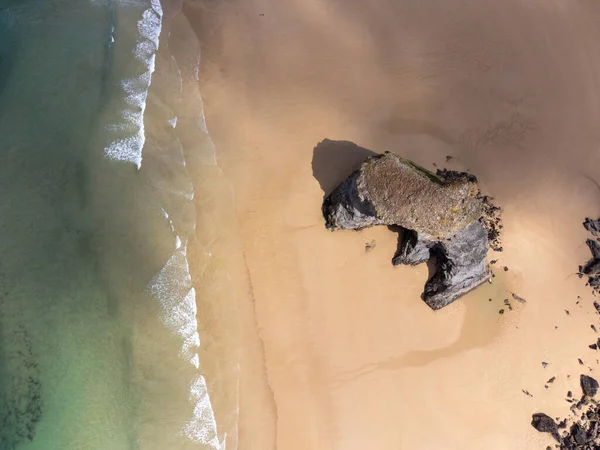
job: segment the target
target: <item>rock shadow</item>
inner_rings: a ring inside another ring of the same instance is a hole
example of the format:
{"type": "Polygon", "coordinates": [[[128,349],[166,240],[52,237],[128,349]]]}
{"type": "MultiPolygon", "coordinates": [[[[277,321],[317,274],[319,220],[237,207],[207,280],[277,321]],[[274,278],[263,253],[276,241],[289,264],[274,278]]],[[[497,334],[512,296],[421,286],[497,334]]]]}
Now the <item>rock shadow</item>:
{"type": "Polygon", "coordinates": [[[349,141],[336,141],[328,139],[324,139],[314,147],[312,163],[313,175],[320,185],[324,193],[324,198],[328,196],[331,192],[347,178],[349,174],[359,169],[361,164],[369,157],[377,155],[377,153],[359,146],[349,141]]]}

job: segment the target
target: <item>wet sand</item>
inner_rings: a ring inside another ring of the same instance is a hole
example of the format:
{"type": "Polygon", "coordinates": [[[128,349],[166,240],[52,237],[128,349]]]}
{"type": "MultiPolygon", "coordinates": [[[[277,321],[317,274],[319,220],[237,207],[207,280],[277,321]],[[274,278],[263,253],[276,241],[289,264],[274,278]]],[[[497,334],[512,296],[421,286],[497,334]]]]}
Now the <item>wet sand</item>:
{"type": "MultiPolygon", "coordinates": [[[[589,325],[598,322],[589,290],[574,272],[588,257],[582,219],[600,214],[598,184],[600,123],[600,5],[592,1],[423,2],[414,0],[398,1],[251,0],[216,4],[207,1],[186,10],[203,45],[200,89],[203,95],[209,131],[215,141],[219,166],[233,189],[235,211],[219,217],[240,235],[239,273],[248,272],[236,285],[249,287],[240,296],[222,295],[239,317],[239,328],[230,326],[226,306],[213,315],[201,338],[217,349],[239,354],[239,450],[374,449],[541,449],[553,442],[530,427],[531,414],[539,411],[565,417],[569,406],[564,400],[567,390],[578,392],[579,373],[598,374],[597,353],[586,347],[597,338],[589,325]],[[352,146],[314,147],[325,138],[351,141],[374,152],[394,151],[428,168],[469,169],[504,209],[504,252],[489,254],[498,261],[495,280],[441,311],[433,312],[418,298],[429,273],[426,266],[393,268],[391,262],[398,237],[385,228],[329,233],[319,211],[324,194],[341,182],[366,154],[352,146]],[[516,292],[528,302],[499,315],[510,292],[516,292]],[[365,244],[376,240],[376,248],[366,253],[365,244]],[[543,384],[554,375],[557,380],[546,390],[543,384]]],[[[218,406],[224,391],[212,386],[217,422],[229,412],[218,406]]],[[[219,379],[218,363],[205,366],[207,381],[219,379]]]]}

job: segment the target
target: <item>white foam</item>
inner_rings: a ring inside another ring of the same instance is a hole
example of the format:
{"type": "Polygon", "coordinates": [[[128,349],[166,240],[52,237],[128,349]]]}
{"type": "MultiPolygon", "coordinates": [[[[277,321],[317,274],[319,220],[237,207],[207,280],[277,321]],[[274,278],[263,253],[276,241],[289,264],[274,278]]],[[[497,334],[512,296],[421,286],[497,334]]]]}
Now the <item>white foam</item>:
{"type": "MultiPolygon", "coordinates": [[[[150,283],[149,290],[153,297],[159,301],[162,307],[161,317],[165,325],[181,338],[181,346],[180,353],[183,359],[193,365],[195,369],[199,369],[199,357],[197,351],[200,345],[200,340],[197,328],[197,311],[195,290],[192,285],[185,245],[175,249],[171,257],[163,268],[150,283]]],[[[206,384],[202,376],[197,376],[190,385],[190,401],[194,406],[194,417],[184,425],[182,432],[191,440],[198,443],[210,446],[216,450],[222,449],[217,437],[215,417],[206,390],[206,384]]],[[[168,218],[168,214],[163,210],[163,215],[168,218]]]]}
{"type": "Polygon", "coordinates": [[[204,377],[200,376],[193,380],[190,386],[190,401],[194,406],[194,418],[184,426],[183,433],[191,440],[195,442],[210,446],[215,449],[224,450],[224,448],[218,440],[216,433],[216,424],[207,391],[206,383],[204,377]]]}
{"type": "MultiPolygon", "coordinates": [[[[113,159],[135,164],[140,169],[142,161],[142,153],[145,140],[144,116],[148,94],[155,66],[155,59],[159,46],[159,37],[162,27],[163,11],[159,0],[151,0],[150,7],[144,10],[141,19],[136,23],[139,36],[133,52],[136,59],[141,62],[145,70],[141,73],[133,74],[129,77],[121,81],[121,85],[126,103],[130,108],[124,109],[121,113],[121,118],[126,124],[114,124],[106,127],[110,130],[118,130],[131,129],[134,136],[121,137],[108,144],[105,149],[105,155],[113,159]]],[[[110,33],[112,38],[114,33],[110,33]]]]}

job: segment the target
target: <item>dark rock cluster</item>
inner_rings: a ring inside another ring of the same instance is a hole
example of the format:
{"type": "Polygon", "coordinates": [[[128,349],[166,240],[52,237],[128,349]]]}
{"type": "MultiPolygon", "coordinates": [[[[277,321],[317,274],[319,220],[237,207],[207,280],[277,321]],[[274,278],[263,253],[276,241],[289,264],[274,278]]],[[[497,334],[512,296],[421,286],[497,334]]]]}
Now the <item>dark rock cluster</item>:
{"type": "Polygon", "coordinates": [[[558,443],[554,446],[561,450],[600,450],[600,403],[594,398],[598,390],[598,382],[593,378],[586,375],[580,375],[580,382],[583,395],[579,400],[574,399],[570,390],[567,396],[567,402],[571,403],[570,409],[574,416],[567,419],[555,419],[543,413],[533,413],[531,425],[537,430],[551,434],[558,443]]]}
{"type": "Polygon", "coordinates": [[[440,309],[491,278],[491,273],[485,257],[490,246],[496,250],[502,251],[499,241],[501,228],[500,209],[494,206],[490,197],[482,196],[477,185],[477,179],[469,173],[444,170],[438,170],[435,174],[395,154],[388,152],[384,154],[370,157],[325,199],[322,209],[329,230],[348,229],[357,230],[376,225],[387,225],[404,230],[404,236],[391,262],[395,265],[418,265],[434,257],[436,262],[436,272],[425,286],[423,299],[433,309],[440,309]]]}
{"type": "Polygon", "coordinates": [[[588,283],[594,290],[596,292],[600,291],[600,238],[598,238],[600,231],[600,219],[594,220],[587,217],[583,225],[596,239],[588,239],[586,242],[591,253],[592,257],[584,266],[579,266],[579,277],[588,276],[588,283]]]}

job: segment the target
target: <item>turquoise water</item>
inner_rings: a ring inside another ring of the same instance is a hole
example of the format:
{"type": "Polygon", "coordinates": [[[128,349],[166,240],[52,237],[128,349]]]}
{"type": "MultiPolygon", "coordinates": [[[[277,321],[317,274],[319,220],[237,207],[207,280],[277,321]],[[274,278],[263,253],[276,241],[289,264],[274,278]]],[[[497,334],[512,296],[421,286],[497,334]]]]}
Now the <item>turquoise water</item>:
{"type": "Polygon", "coordinates": [[[203,125],[200,105],[195,118],[177,118],[186,90],[185,74],[195,75],[198,60],[184,48],[170,49],[169,19],[178,9],[177,1],[165,7],[156,1],[50,0],[0,0],[0,449],[106,449],[219,448],[219,440],[205,384],[199,370],[195,299],[186,258],[187,239],[194,231],[193,193],[186,168],[186,152],[178,135],[180,129],[196,137],[202,149],[195,155],[211,163],[213,150],[203,125]]]}

